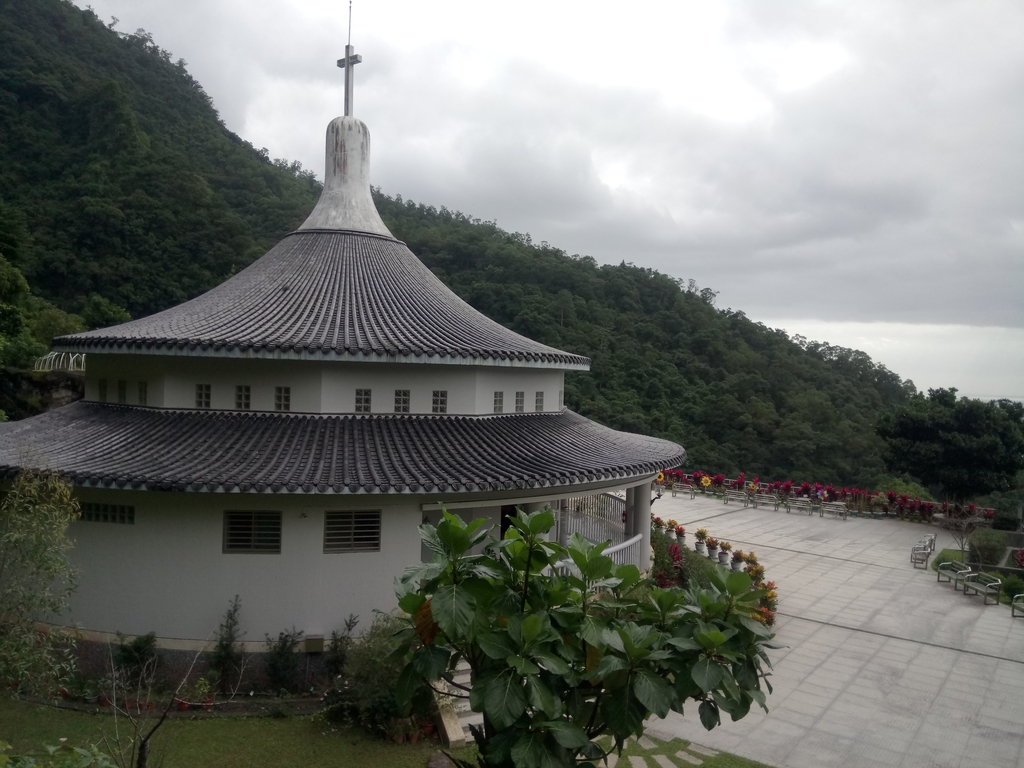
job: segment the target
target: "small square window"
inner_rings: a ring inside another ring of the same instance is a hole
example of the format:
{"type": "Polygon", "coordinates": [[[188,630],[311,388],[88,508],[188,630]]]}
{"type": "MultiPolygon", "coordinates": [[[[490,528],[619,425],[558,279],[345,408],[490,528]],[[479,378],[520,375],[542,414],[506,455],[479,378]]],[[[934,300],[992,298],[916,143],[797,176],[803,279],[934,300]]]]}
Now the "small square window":
{"type": "Polygon", "coordinates": [[[235,408],[239,410],[251,410],[251,387],[248,385],[236,385],[235,402],[235,408]]]}
{"type": "Polygon", "coordinates": [[[223,553],[254,553],[277,554],[281,553],[281,521],[282,513],[278,511],[224,511],[223,553]]]}
{"type": "Polygon", "coordinates": [[[535,411],[540,412],[544,410],[544,391],[537,391],[535,395],[535,411]]]}
{"type": "Polygon", "coordinates": [[[515,412],[524,412],[525,408],[525,392],[521,391],[517,391],[515,394],[515,412]]]}
{"type": "Polygon", "coordinates": [[[493,413],[503,413],[503,391],[495,391],[493,397],[493,413]]]}
{"type": "Polygon", "coordinates": [[[138,404],[145,407],[148,403],[148,383],[144,381],[140,381],[138,384],[138,404]]]}
{"type": "Polygon", "coordinates": [[[211,384],[196,384],[196,392],[195,407],[199,409],[209,409],[211,406],[211,384]]]}
{"type": "Polygon", "coordinates": [[[355,413],[371,413],[371,389],[356,389],[355,400],[355,413]]]}
{"type": "Polygon", "coordinates": [[[394,413],[410,413],[410,390],[406,389],[400,390],[395,389],[394,413]]]}
{"type": "Polygon", "coordinates": [[[326,511],[324,517],[324,553],[363,552],[371,552],[380,551],[381,537],[381,511],[326,511]]]}
{"type": "Polygon", "coordinates": [[[290,411],[290,387],[275,387],[275,410],[280,411],[290,411]]]}
{"type": "Polygon", "coordinates": [[[98,393],[97,398],[99,402],[107,402],[107,379],[99,379],[97,385],[98,393]]]}
{"type": "Polygon", "coordinates": [[[118,380],[117,385],[117,402],[120,404],[127,404],[127,382],[124,380],[118,380]]]}
{"type": "Polygon", "coordinates": [[[436,414],[442,414],[447,413],[448,401],[448,394],[447,390],[434,390],[432,397],[432,412],[436,414]]]}

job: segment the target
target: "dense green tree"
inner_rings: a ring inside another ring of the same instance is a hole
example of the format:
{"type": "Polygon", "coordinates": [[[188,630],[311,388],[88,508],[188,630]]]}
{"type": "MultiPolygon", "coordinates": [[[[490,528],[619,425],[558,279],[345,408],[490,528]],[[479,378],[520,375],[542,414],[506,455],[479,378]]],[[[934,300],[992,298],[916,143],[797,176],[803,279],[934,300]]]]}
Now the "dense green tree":
{"type": "Polygon", "coordinates": [[[59,632],[41,633],[35,624],[39,621],[52,621],[67,609],[69,596],[75,587],[75,574],[65,557],[72,544],[67,535],[67,528],[79,515],[78,505],[72,496],[70,483],[55,475],[23,473],[13,482],[0,503],[0,684],[16,683],[28,690],[46,694],[71,671],[71,657],[64,652],[71,638],[59,632]]]}
{"type": "Polygon", "coordinates": [[[961,501],[971,496],[1012,489],[1018,472],[1024,469],[1024,404],[1004,400],[987,402],[957,396],[957,389],[930,389],[928,395],[912,398],[906,405],[883,414],[878,423],[878,433],[887,442],[887,465],[895,471],[915,476],[927,485],[940,485],[948,497],[961,501]]]}

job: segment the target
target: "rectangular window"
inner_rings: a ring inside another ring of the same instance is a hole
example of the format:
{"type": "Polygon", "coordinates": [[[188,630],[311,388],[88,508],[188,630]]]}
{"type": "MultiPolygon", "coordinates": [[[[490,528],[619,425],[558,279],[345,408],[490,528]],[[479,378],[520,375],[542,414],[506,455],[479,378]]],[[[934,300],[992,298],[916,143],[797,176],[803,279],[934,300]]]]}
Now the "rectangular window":
{"type": "Polygon", "coordinates": [[[211,384],[197,384],[195,390],[196,394],[195,403],[195,407],[199,409],[209,409],[211,405],[211,384]]]}
{"type": "Polygon", "coordinates": [[[275,387],[275,410],[280,411],[290,411],[290,387],[275,387]]]}
{"type": "Polygon", "coordinates": [[[135,519],[135,510],[133,506],[90,503],[85,503],[80,505],[81,513],[80,519],[84,521],[134,525],[135,519]]]}
{"type": "Polygon", "coordinates": [[[239,410],[247,410],[251,409],[251,387],[248,385],[236,385],[235,402],[235,408],[239,410]]]}
{"type": "Polygon", "coordinates": [[[117,385],[117,402],[120,404],[127,404],[127,382],[124,380],[118,380],[117,385]]]}
{"type": "Polygon", "coordinates": [[[405,389],[403,390],[395,390],[394,413],[410,413],[410,390],[405,389]]]}
{"type": "Polygon", "coordinates": [[[564,399],[563,394],[564,396],[563,390],[559,390],[558,402],[558,406],[559,410],[564,409],[564,399]]]}
{"type": "Polygon", "coordinates": [[[448,395],[447,390],[434,390],[432,397],[432,413],[439,414],[447,413],[448,401],[448,395]]]}
{"type": "Polygon", "coordinates": [[[98,379],[98,393],[97,398],[99,402],[107,402],[107,379],[98,379]]]}
{"type": "Polygon", "coordinates": [[[381,511],[325,511],[324,536],[324,553],[363,552],[380,551],[381,527],[381,511]]]}
{"type": "Polygon", "coordinates": [[[493,398],[493,413],[503,413],[503,391],[495,391],[493,398]]]}
{"type": "Polygon", "coordinates": [[[145,407],[148,403],[148,383],[144,381],[140,381],[138,384],[138,404],[145,407]]]}
{"type": "Polygon", "coordinates": [[[525,392],[521,391],[517,391],[515,394],[515,412],[524,412],[525,408],[525,392]]]}
{"type": "Polygon", "coordinates": [[[537,391],[535,395],[535,411],[540,412],[544,410],[544,391],[537,391]]]}
{"type": "Polygon", "coordinates": [[[262,553],[279,554],[281,550],[281,511],[224,511],[223,553],[262,553]]]}
{"type": "Polygon", "coordinates": [[[371,413],[371,389],[356,389],[355,400],[355,413],[371,413]]]}

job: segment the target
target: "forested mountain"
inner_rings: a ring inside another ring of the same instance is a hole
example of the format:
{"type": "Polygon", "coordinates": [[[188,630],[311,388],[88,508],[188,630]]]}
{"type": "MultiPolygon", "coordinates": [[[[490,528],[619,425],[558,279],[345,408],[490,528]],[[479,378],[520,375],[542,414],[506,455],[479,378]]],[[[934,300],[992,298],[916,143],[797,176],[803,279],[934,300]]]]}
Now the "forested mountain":
{"type": "MultiPolygon", "coordinates": [[[[27,355],[27,334],[44,343],[56,331],[117,321],[125,308],[133,317],[148,314],[203,292],[253,260],[304,219],[320,191],[314,177],[296,165],[273,160],[226,129],[199,84],[145,33],[121,35],[64,0],[0,0],[0,254],[14,267],[0,263],[0,331],[8,345],[0,353],[9,363],[27,355]]],[[[693,468],[870,485],[882,474],[883,446],[873,427],[883,408],[907,400],[914,388],[860,352],[790,338],[735,311],[715,309],[713,292],[631,264],[602,266],[463,215],[376,194],[384,222],[450,287],[486,314],[527,336],[594,359],[591,373],[569,375],[565,400],[570,407],[609,426],[669,438],[687,446],[693,468]]]]}

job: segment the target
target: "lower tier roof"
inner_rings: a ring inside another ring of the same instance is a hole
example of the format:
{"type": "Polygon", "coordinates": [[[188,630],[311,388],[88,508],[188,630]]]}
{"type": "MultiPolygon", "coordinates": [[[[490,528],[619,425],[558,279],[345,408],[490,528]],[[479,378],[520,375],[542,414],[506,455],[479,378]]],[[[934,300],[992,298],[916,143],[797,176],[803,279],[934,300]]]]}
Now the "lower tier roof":
{"type": "Polygon", "coordinates": [[[165,491],[334,494],[402,494],[483,492],[570,486],[646,475],[685,461],[684,448],[665,440],[612,430],[570,411],[552,414],[514,414],[484,417],[384,415],[366,417],[211,411],[175,411],[85,402],[78,402],[36,417],[0,425],[0,473],[9,477],[24,469],[57,471],[78,486],[165,491]]]}

